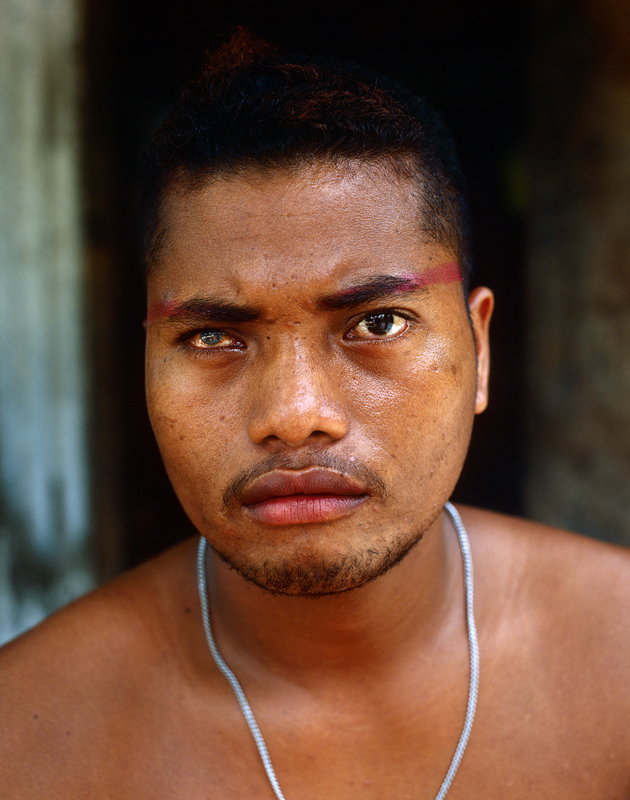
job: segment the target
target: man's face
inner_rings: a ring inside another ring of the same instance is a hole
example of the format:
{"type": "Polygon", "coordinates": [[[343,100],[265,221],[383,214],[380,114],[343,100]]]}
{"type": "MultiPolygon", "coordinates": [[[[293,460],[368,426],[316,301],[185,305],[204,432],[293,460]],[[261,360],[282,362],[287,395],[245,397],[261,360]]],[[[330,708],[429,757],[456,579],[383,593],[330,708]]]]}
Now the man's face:
{"type": "Polygon", "coordinates": [[[466,453],[474,414],[484,408],[487,370],[487,326],[493,301],[486,289],[470,295],[478,354],[452,252],[421,239],[414,186],[374,167],[320,164],[292,173],[282,171],[219,179],[200,190],[173,192],[166,200],[166,239],[149,281],[146,375],[149,414],[172,484],[192,521],[219,555],[248,579],[277,593],[318,595],[355,588],[378,576],[404,555],[436,519],[456,482],[466,453]]]}

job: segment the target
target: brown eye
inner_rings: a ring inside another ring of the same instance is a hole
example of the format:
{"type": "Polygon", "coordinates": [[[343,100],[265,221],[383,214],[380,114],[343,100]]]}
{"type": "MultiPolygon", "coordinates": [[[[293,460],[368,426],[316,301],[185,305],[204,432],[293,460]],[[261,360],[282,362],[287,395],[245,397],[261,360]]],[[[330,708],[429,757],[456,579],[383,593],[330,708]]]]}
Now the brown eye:
{"type": "Polygon", "coordinates": [[[391,311],[382,311],[368,314],[356,325],[352,332],[353,338],[369,339],[392,338],[405,330],[408,326],[407,320],[403,317],[391,311]]]}

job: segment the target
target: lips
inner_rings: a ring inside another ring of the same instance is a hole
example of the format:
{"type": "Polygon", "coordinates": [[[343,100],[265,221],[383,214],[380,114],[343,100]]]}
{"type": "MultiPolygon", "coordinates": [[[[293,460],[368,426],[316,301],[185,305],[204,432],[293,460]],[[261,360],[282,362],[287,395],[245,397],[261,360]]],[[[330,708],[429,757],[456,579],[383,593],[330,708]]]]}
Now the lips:
{"type": "Polygon", "coordinates": [[[243,490],[240,496],[241,502],[249,514],[262,523],[275,525],[300,524],[331,521],[347,515],[369,498],[370,492],[364,484],[348,476],[320,468],[313,468],[303,471],[292,471],[276,470],[259,477],[243,490]]]}

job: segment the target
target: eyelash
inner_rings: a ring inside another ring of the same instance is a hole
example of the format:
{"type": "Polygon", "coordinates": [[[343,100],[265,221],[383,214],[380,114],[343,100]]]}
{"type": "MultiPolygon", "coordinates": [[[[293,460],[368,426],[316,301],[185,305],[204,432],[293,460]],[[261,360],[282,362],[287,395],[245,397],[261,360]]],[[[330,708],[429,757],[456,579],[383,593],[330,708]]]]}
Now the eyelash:
{"type": "MultiPolygon", "coordinates": [[[[415,315],[391,308],[369,310],[350,321],[343,335],[343,339],[347,341],[363,343],[390,342],[405,334],[416,321],[415,315]],[[351,335],[358,327],[362,323],[371,318],[383,317],[387,315],[400,318],[405,320],[407,324],[403,330],[391,336],[380,336],[376,335],[372,338],[365,338],[351,335]]],[[[222,352],[246,349],[247,345],[236,334],[221,328],[203,327],[181,333],[176,340],[176,344],[194,352],[198,354],[204,354],[212,352],[222,352]],[[232,339],[232,343],[228,346],[222,347],[198,347],[191,343],[199,335],[215,333],[232,339]]]]}

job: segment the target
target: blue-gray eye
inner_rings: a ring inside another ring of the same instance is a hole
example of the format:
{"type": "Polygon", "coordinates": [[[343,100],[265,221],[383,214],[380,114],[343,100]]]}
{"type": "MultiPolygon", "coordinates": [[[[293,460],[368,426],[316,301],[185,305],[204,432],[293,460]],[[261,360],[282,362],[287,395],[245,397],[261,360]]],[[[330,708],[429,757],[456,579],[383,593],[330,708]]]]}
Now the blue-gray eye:
{"type": "Polygon", "coordinates": [[[200,340],[204,345],[213,346],[218,344],[224,339],[224,333],[220,331],[205,331],[198,336],[200,340]]]}

